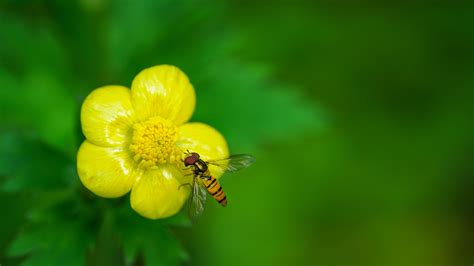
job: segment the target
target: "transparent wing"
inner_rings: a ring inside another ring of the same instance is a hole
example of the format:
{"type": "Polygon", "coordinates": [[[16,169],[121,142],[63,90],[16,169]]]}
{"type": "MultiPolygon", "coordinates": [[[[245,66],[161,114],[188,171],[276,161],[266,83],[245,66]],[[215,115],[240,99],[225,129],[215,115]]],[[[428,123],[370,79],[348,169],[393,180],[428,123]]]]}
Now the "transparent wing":
{"type": "Polygon", "coordinates": [[[199,216],[201,215],[204,209],[206,198],[207,191],[206,190],[199,182],[199,177],[194,177],[194,179],[191,198],[189,202],[188,214],[191,219],[194,220],[199,216]]]}
{"type": "Polygon", "coordinates": [[[253,163],[255,162],[255,158],[253,156],[245,154],[239,154],[235,155],[232,155],[225,159],[215,160],[209,161],[206,163],[210,164],[215,165],[222,168],[223,169],[227,172],[235,172],[249,166],[253,163]]]}

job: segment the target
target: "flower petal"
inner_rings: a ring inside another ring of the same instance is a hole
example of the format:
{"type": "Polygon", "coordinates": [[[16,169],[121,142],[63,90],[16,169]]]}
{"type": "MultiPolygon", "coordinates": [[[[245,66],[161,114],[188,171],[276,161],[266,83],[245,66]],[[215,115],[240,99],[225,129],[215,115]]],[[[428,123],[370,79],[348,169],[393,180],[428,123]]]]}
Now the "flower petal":
{"type": "Polygon", "coordinates": [[[173,165],[169,164],[159,166],[158,169],[147,169],[133,187],[131,195],[131,205],[134,210],[144,217],[151,219],[165,218],[174,215],[181,209],[189,194],[190,190],[185,186],[179,188],[180,184],[179,180],[183,174],[173,165]]]}
{"type": "Polygon", "coordinates": [[[82,105],[81,114],[81,120],[83,132],[89,142],[101,146],[106,146],[110,147],[122,144],[130,138],[132,133],[131,128],[133,120],[133,111],[130,94],[130,90],[125,87],[119,86],[105,86],[95,90],[89,94],[82,105]]]}
{"type": "Polygon", "coordinates": [[[121,148],[100,147],[93,144],[86,140],[81,146],[78,152],[77,159],[77,168],[80,179],[85,186],[94,193],[100,196],[112,198],[121,196],[129,192],[135,181],[138,174],[135,167],[133,159],[121,148]]]}
{"type": "Polygon", "coordinates": [[[132,83],[132,102],[138,117],[141,121],[154,116],[158,116],[170,120],[179,125],[189,120],[194,110],[195,104],[195,92],[193,87],[190,83],[188,78],[178,67],[167,65],[159,65],[141,71],[134,79],[132,83]]]}
{"type": "MultiPolygon", "coordinates": [[[[210,126],[202,123],[188,123],[178,127],[179,136],[177,144],[181,149],[199,153],[203,160],[214,160],[227,158],[229,155],[228,147],[225,139],[219,132],[210,126]]],[[[209,168],[214,177],[219,178],[223,173],[222,169],[216,166],[210,165],[209,168]]]]}

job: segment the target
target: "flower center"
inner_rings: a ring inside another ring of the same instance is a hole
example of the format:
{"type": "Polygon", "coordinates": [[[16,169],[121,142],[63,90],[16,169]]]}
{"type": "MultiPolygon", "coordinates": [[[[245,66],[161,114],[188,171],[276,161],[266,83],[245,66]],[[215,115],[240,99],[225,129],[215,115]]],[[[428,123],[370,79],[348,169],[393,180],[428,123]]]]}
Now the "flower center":
{"type": "Polygon", "coordinates": [[[160,117],[154,117],[144,122],[134,124],[133,129],[133,137],[130,145],[130,149],[134,154],[134,160],[138,162],[140,167],[149,168],[155,167],[159,164],[171,163],[175,163],[178,157],[179,153],[175,146],[177,135],[176,127],[169,121],[160,117]]]}

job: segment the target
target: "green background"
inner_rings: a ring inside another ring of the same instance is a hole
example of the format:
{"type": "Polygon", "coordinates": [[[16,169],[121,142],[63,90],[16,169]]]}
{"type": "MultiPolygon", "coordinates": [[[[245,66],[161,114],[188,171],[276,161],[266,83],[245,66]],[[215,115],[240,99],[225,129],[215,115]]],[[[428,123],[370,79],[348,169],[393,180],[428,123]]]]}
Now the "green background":
{"type": "Polygon", "coordinates": [[[0,8],[0,265],[9,265],[472,265],[474,261],[474,129],[474,4],[470,1],[287,1],[142,1],[124,0],[34,1],[2,0],[0,8]],[[143,219],[130,209],[128,196],[117,199],[102,199],[90,193],[81,184],[75,171],[75,154],[83,138],[80,127],[79,112],[82,101],[93,89],[106,84],[130,85],[134,76],[142,69],[164,63],[178,65],[190,78],[197,92],[197,107],[192,120],[208,123],[223,132],[233,153],[252,153],[258,160],[251,168],[221,179],[230,203],[226,209],[209,200],[205,214],[192,226],[184,213],[168,219],[155,221],[143,219]]]}

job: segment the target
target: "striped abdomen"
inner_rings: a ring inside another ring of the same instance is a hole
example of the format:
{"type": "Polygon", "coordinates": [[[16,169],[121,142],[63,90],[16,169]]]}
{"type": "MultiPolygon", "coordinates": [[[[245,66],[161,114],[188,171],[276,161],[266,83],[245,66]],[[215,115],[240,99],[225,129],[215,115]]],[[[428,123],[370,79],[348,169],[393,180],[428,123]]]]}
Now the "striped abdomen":
{"type": "Polygon", "coordinates": [[[203,181],[204,185],[211,196],[217,201],[224,207],[227,205],[227,201],[226,196],[222,188],[216,178],[215,178],[211,176],[209,179],[204,179],[203,181]]]}

